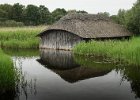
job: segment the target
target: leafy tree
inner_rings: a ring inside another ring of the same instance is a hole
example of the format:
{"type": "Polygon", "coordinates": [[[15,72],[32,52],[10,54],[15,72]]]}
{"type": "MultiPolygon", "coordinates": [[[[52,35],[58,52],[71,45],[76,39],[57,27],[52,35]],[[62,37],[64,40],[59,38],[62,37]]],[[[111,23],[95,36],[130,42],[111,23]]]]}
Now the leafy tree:
{"type": "Polygon", "coordinates": [[[60,20],[59,19],[67,14],[67,11],[64,9],[57,8],[57,9],[52,12],[53,22],[60,20]]]}
{"type": "Polygon", "coordinates": [[[109,17],[111,15],[107,12],[100,12],[97,14],[107,17],[109,17]]]}
{"type": "Polygon", "coordinates": [[[39,20],[40,16],[39,9],[37,6],[33,5],[28,5],[25,10],[25,18],[26,22],[24,22],[28,25],[38,25],[39,24],[39,20]]]}
{"type": "Polygon", "coordinates": [[[125,17],[126,11],[124,9],[120,9],[118,12],[119,21],[118,19],[119,24],[126,25],[125,21],[125,17]]]}
{"type": "Polygon", "coordinates": [[[112,19],[118,23],[123,25],[132,32],[138,34],[140,34],[140,0],[137,0],[137,1],[133,6],[131,9],[126,11],[126,10],[121,9],[118,11],[118,15],[114,16],[111,16],[112,19]]]}
{"type": "Polygon", "coordinates": [[[119,19],[117,15],[113,15],[109,17],[115,22],[119,24],[119,19]]]}
{"type": "Polygon", "coordinates": [[[137,34],[140,34],[140,0],[137,0],[137,1],[129,12],[128,15],[129,13],[129,20],[127,24],[128,29],[133,32],[137,34]]]}
{"type": "Polygon", "coordinates": [[[0,8],[4,15],[5,12],[5,14],[4,18],[7,19],[12,19],[12,6],[8,4],[2,4],[1,3],[0,8]]]}
{"type": "Polygon", "coordinates": [[[5,16],[7,16],[7,12],[2,9],[0,9],[0,21],[2,21],[6,20],[5,16]]]}
{"type": "Polygon", "coordinates": [[[19,4],[20,3],[15,3],[17,4],[14,4],[12,8],[13,8],[12,11],[13,12],[12,19],[19,22],[20,20],[21,22],[23,18],[23,14],[24,6],[19,4]]]}
{"type": "Polygon", "coordinates": [[[51,23],[51,17],[50,19],[51,15],[49,14],[51,14],[48,9],[49,8],[44,7],[46,6],[40,5],[39,9],[39,13],[40,17],[39,20],[40,24],[46,24],[44,23],[49,24],[51,23]]]}

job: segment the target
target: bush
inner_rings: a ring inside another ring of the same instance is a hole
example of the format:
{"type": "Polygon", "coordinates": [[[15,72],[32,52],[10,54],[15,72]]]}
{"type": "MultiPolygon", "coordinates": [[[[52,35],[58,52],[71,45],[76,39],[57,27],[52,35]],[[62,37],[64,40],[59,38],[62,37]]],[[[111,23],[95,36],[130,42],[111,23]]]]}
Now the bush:
{"type": "Polygon", "coordinates": [[[9,20],[5,21],[0,21],[0,26],[3,27],[19,27],[24,26],[24,23],[20,22],[17,22],[13,20],[9,20]]]}

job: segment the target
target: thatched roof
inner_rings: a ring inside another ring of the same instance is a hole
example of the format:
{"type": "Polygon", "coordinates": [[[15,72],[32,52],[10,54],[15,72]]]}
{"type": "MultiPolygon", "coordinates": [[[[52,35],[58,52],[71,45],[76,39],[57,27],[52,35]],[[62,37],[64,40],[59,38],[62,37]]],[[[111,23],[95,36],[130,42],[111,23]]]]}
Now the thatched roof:
{"type": "Polygon", "coordinates": [[[57,30],[62,30],[67,31],[71,33],[73,33],[83,38],[104,38],[109,37],[107,38],[114,37],[119,37],[130,36],[133,34],[131,33],[126,29],[122,26],[110,20],[110,18],[97,14],[98,15],[88,14],[80,14],[74,13],[72,14],[68,14],[60,19],[59,21],[52,25],[48,28],[39,34],[39,36],[41,36],[46,33],[50,31],[57,30]]]}
{"type": "Polygon", "coordinates": [[[61,78],[70,83],[74,83],[80,81],[92,78],[103,76],[110,72],[111,70],[106,69],[102,70],[99,70],[93,67],[94,68],[92,68],[81,66],[82,67],[78,67],[71,69],[63,70],[55,69],[51,69],[51,70],[61,77],[61,78]]]}

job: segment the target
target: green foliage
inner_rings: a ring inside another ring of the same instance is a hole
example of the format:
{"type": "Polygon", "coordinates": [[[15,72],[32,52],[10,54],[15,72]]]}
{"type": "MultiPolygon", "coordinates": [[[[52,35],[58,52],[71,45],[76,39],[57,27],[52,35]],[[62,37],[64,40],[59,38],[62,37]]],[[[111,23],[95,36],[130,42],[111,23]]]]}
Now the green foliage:
{"type": "Polygon", "coordinates": [[[67,14],[67,11],[64,9],[57,8],[57,9],[52,12],[53,22],[54,20],[54,22],[59,20],[59,19],[67,14]]]}
{"type": "Polygon", "coordinates": [[[12,11],[12,19],[18,22],[22,21],[23,19],[23,14],[24,6],[19,4],[20,3],[15,3],[17,4],[14,4],[12,8],[13,8],[12,11]]]}
{"type": "Polygon", "coordinates": [[[45,29],[45,27],[39,26],[37,27],[24,27],[20,28],[22,27],[4,28],[0,28],[0,46],[4,48],[38,48],[39,42],[39,38],[35,36],[44,29],[45,29]]]}
{"type": "Polygon", "coordinates": [[[109,17],[115,22],[119,24],[119,19],[117,15],[113,15],[109,17]]]}
{"type": "Polygon", "coordinates": [[[121,8],[118,12],[119,24],[125,25],[125,15],[126,11],[122,9],[121,8]]]}
{"type": "Polygon", "coordinates": [[[132,8],[129,12],[130,14],[129,21],[127,25],[128,25],[128,29],[137,34],[139,34],[140,32],[140,12],[139,14],[140,10],[140,1],[138,0],[137,2],[132,8]]]}
{"type": "Polygon", "coordinates": [[[0,7],[1,11],[5,13],[4,15],[6,15],[2,17],[10,20],[12,19],[13,12],[12,11],[12,5],[6,4],[0,4],[0,7]]]}
{"type": "Polygon", "coordinates": [[[139,35],[140,33],[140,0],[137,0],[137,1],[133,6],[131,9],[127,10],[120,9],[118,13],[118,15],[114,16],[116,15],[111,16],[112,20],[113,20],[118,23],[124,26],[132,32],[139,35]]]}
{"type": "MultiPolygon", "coordinates": [[[[27,5],[25,8],[25,6],[18,3],[17,3],[13,5],[5,4],[0,4],[0,23],[3,23],[4,22],[8,20],[13,20],[17,22],[21,22],[25,24],[26,25],[36,25],[51,24],[58,20],[62,17],[67,14],[67,11],[64,9],[62,9],[58,8],[51,13],[48,8],[42,5],[38,6],[40,7],[33,5],[27,5]]],[[[7,26],[6,24],[5,26],[7,26]]],[[[1,24],[0,25],[1,27],[1,24]]]]}
{"type": "MultiPolygon", "coordinates": [[[[43,5],[38,6],[32,5],[31,4],[26,6],[22,5],[18,3],[17,3],[13,5],[7,4],[0,4],[0,23],[1,23],[5,22],[4,23],[8,20],[8,21],[10,20],[14,21],[13,20],[17,22],[18,24],[19,22],[24,24],[25,25],[29,26],[30,24],[30,26],[52,24],[57,21],[62,17],[66,15],[69,12],[83,13],[87,13],[87,12],[83,10],[83,11],[78,10],[80,11],[73,10],[67,11],[63,8],[62,9],[58,8],[51,12],[50,12],[48,8],[43,5]]],[[[0,24],[0,26],[8,26],[5,24],[0,24]]],[[[109,14],[107,13],[103,13],[103,14],[108,16],[109,14]]],[[[15,24],[14,26],[16,26],[15,24]]]]}
{"type": "Polygon", "coordinates": [[[140,46],[137,44],[140,42],[140,38],[138,37],[133,37],[131,40],[127,41],[128,40],[120,41],[111,40],[107,41],[92,41],[88,43],[83,42],[79,44],[73,49],[74,51],[74,53],[82,55],[92,56],[96,55],[97,56],[102,56],[106,58],[106,57],[113,61],[114,63],[122,61],[122,63],[126,63],[127,62],[129,64],[140,65],[140,46]]]}
{"type": "Polygon", "coordinates": [[[26,24],[31,25],[38,25],[39,23],[39,10],[37,6],[32,5],[28,5],[25,11],[26,17],[26,22],[27,20],[26,24]]]}
{"type": "Polygon", "coordinates": [[[3,27],[20,27],[24,26],[24,23],[20,22],[17,22],[13,20],[8,20],[4,21],[0,21],[0,26],[3,27]]]}
{"type": "Polygon", "coordinates": [[[15,81],[16,75],[12,60],[11,59],[8,55],[4,54],[0,48],[0,93],[3,92],[9,91],[15,89],[15,85],[16,85],[15,81]]]}
{"type": "Polygon", "coordinates": [[[126,13],[128,12],[123,9],[121,9],[119,10],[117,15],[113,15],[109,17],[117,23],[125,26],[127,25],[126,20],[127,20],[126,17],[127,16],[126,13]]]}
{"type": "Polygon", "coordinates": [[[0,9],[0,19],[1,17],[0,21],[2,19],[6,19],[4,18],[7,14],[4,10],[0,9]]]}
{"type": "MultiPolygon", "coordinates": [[[[72,10],[66,11],[63,7],[62,9],[60,8],[55,9],[54,11],[50,12],[48,8],[43,5],[38,6],[32,5],[31,4],[26,6],[22,5],[18,3],[17,3],[13,5],[5,4],[0,4],[0,23],[3,23],[3,21],[9,20],[13,20],[17,22],[21,22],[25,24],[26,25],[38,25],[51,24],[57,21],[62,17],[66,15],[68,13],[87,13],[87,12],[83,10],[81,11],[72,10]]],[[[103,15],[109,17],[109,13],[106,12],[102,13],[98,13],[103,15]]],[[[5,26],[7,26],[6,24],[5,26]]],[[[1,27],[1,24],[0,25],[1,27]]]]}
{"type": "Polygon", "coordinates": [[[51,14],[49,10],[49,9],[42,5],[40,5],[39,8],[39,13],[40,17],[39,20],[40,18],[39,23],[41,24],[45,24],[43,23],[47,24],[51,24],[51,14]]]}
{"type": "Polygon", "coordinates": [[[109,17],[111,15],[107,12],[100,12],[97,14],[107,17],[109,17]]]}

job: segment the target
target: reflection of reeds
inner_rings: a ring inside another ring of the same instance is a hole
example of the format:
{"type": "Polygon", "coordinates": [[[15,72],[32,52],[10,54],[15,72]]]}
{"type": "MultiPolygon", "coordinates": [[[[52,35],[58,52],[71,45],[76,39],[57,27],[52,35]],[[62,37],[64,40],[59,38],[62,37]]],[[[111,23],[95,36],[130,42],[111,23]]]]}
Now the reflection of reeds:
{"type": "Polygon", "coordinates": [[[37,49],[9,49],[11,50],[7,49],[2,49],[4,53],[5,53],[11,56],[22,57],[34,57],[39,56],[39,50],[37,49]]]}
{"type": "Polygon", "coordinates": [[[22,95],[23,95],[27,98],[25,99],[27,100],[29,95],[31,94],[32,95],[36,95],[37,94],[36,85],[36,81],[38,80],[34,79],[27,79],[26,75],[28,74],[26,73],[24,73],[22,69],[22,62],[20,58],[18,57],[14,58],[17,60],[19,60],[18,63],[19,63],[18,66],[19,64],[18,69],[15,62],[14,65],[16,67],[18,75],[16,82],[16,96],[19,97],[22,95]]]}
{"type": "Polygon", "coordinates": [[[123,59],[123,62],[127,62],[129,64],[140,65],[140,45],[138,43],[140,42],[140,38],[138,37],[133,37],[133,38],[128,41],[129,40],[119,41],[114,40],[102,41],[92,41],[87,43],[83,42],[79,44],[73,49],[74,51],[74,53],[82,55],[92,56],[96,55],[97,56],[104,56],[110,58],[110,60],[115,62],[122,61],[123,59]]]}
{"type": "Polygon", "coordinates": [[[122,67],[118,67],[118,69],[121,73],[122,77],[122,80],[126,80],[130,82],[132,92],[134,93],[136,98],[140,98],[140,67],[138,66],[122,66],[124,67],[120,66],[122,67]]]}
{"type": "Polygon", "coordinates": [[[91,58],[78,55],[74,55],[74,59],[76,62],[77,63],[81,65],[82,67],[86,67],[89,68],[87,67],[92,68],[99,70],[110,70],[114,69],[116,65],[107,61],[102,60],[105,59],[101,57],[99,58],[95,58],[93,57],[91,58]]]}
{"type": "Polygon", "coordinates": [[[0,28],[0,46],[4,48],[38,48],[39,42],[39,38],[38,38],[35,36],[45,28],[46,27],[24,27],[20,28],[22,27],[19,27],[15,28],[0,28]]]}
{"type": "MultiPolygon", "coordinates": [[[[36,79],[29,81],[26,80],[26,76],[25,75],[22,71],[22,67],[18,68],[15,67],[13,62],[12,61],[12,60],[8,55],[4,54],[2,50],[0,48],[0,100],[2,99],[7,100],[14,100],[14,98],[19,98],[19,97],[23,92],[27,99],[28,95],[28,91],[30,91],[34,93],[35,96],[36,93],[36,79]]],[[[22,65],[22,64],[23,63],[19,64],[22,65]]]]}

